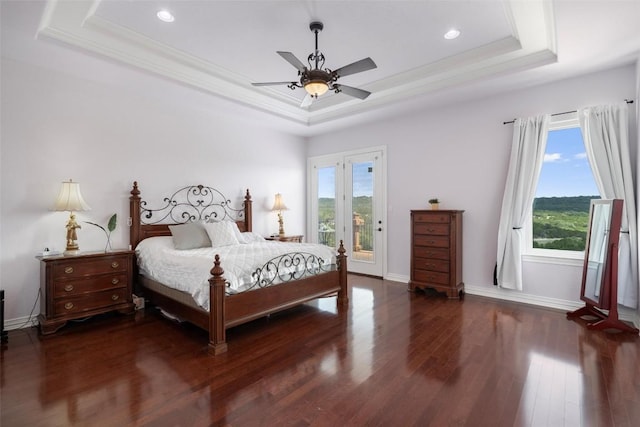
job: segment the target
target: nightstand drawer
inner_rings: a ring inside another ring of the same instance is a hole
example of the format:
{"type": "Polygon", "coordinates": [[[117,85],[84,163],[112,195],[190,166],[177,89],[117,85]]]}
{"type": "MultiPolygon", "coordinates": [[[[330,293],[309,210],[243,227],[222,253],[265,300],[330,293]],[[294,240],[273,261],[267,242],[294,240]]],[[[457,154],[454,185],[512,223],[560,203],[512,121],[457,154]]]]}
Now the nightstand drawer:
{"type": "Polygon", "coordinates": [[[89,260],[82,260],[82,262],[76,259],[58,262],[53,266],[53,279],[74,278],[79,278],[96,274],[120,271],[127,271],[128,267],[128,257],[124,256],[107,256],[89,260]]]}
{"type": "Polygon", "coordinates": [[[116,273],[118,274],[113,274],[96,277],[91,280],[74,280],[58,281],[54,282],[54,298],[73,296],[93,292],[98,292],[104,290],[129,286],[128,285],[128,277],[126,273],[116,273]]]}
{"type": "Polygon", "coordinates": [[[96,309],[113,306],[122,303],[127,303],[127,288],[120,288],[88,294],[82,297],[60,299],[55,301],[54,306],[54,316],[59,316],[90,311],[96,309]]]}

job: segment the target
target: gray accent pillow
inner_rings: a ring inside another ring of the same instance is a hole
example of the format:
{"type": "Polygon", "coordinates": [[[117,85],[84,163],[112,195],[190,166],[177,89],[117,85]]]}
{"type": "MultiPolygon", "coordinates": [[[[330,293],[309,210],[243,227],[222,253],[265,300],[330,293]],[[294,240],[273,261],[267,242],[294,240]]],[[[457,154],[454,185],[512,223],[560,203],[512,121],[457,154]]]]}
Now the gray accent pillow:
{"type": "Polygon", "coordinates": [[[202,222],[189,223],[169,226],[173,239],[174,247],[179,250],[183,250],[207,247],[211,247],[211,242],[202,222]]]}

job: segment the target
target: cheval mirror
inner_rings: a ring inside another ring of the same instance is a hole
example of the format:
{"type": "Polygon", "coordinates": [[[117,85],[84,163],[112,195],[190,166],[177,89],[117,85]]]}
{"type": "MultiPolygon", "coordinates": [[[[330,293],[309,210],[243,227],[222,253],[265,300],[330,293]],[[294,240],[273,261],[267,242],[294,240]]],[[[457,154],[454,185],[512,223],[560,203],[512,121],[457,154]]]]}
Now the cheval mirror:
{"type": "Polygon", "coordinates": [[[638,333],[638,329],[618,320],[617,297],[618,269],[618,245],[622,216],[623,200],[614,199],[612,200],[592,200],[590,205],[589,226],[586,245],[580,299],[586,303],[585,307],[567,313],[567,318],[586,317],[596,317],[586,325],[590,329],[614,329],[638,333]]]}

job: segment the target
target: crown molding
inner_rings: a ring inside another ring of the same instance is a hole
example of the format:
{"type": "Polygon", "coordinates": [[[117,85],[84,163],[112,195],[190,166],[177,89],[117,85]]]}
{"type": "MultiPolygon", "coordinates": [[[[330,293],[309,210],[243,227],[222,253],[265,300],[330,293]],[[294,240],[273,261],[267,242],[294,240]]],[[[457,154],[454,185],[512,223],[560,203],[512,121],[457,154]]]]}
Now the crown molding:
{"type": "Polygon", "coordinates": [[[307,108],[300,107],[298,97],[268,88],[251,86],[249,78],[157,41],[95,15],[100,2],[60,2],[51,0],[47,3],[36,37],[53,39],[204,91],[281,117],[308,126],[335,120],[434,91],[518,70],[537,67],[557,61],[553,10],[550,2],[540,0],[532,1],[504,0],[505,17],[512,28],[513,36],[383,79],[361,87],[373,93],[365,101],[331,95],[316,101],[307,108]]]}

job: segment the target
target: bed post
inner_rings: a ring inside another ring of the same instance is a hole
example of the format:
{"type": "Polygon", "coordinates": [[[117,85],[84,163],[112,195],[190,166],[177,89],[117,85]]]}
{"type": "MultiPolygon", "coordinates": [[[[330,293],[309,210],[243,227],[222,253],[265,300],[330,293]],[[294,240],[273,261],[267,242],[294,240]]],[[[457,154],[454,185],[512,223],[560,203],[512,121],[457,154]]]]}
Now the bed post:
{"type": "Polygon", "coordinates": [[[244,211],[245,227],[245,231],[250,232],[252,231],[252,203],[251,196],[248,188],[244,200],[244,211]]]}
{"type": "Polygon", "coordinates": [[[130,204],[130,215],[129,219],[131,224],[130,229],[130,248],[132,251],[136,247],[140,240],[140,193],[137,181],[134,181],[132,191],[131,189],[130,204]]]}
{"type": "Polygon", "coordinates": [[[212,276],[209,280],[210,301],[209,322],[209,346],[212,352],[216,355],[223,353],[227,351],[224,311],[225,311],[225,300],[226,296],[225,287],[224,270],[221,268],[219,255],[215,255],[214,266],[211,271],[212,276]]]}
{"type": "Polygon", "coordinates": [[[340,290],[338,291],[338,295],[337,302],[339,306],[348,306],[349,302],[348,296],[347,275],[347,256],[345,255],[346,251],[343,245],[343,241],[340,239],[340,244],[338,249],[337,264],[338,265],[339,281],[340,290]]]}

